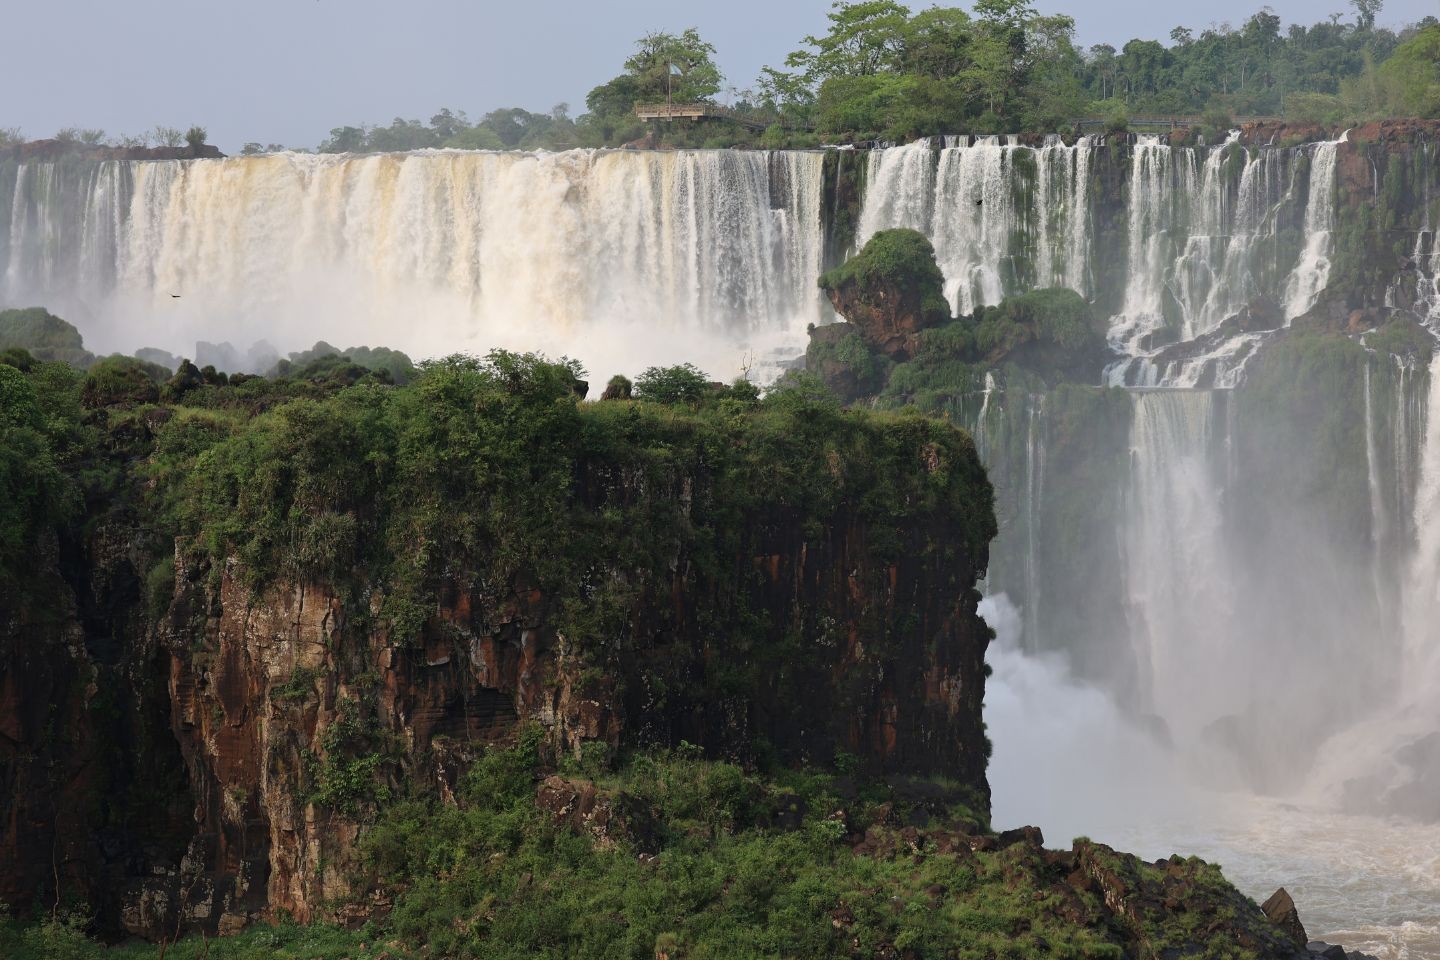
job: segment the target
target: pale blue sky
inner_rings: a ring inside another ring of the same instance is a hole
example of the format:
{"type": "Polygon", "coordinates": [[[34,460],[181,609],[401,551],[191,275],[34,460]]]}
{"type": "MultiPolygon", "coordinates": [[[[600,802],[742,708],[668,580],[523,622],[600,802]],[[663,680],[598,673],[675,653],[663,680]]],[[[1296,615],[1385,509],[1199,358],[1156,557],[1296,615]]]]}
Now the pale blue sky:
{"type": "MultiPolygon", "coordinates": [[[[212,142],[232,153],[247,140],[313,147],[335,126],[430,115],[442,105],[474,115],[500,105],[545,110],[564,100],[580,113],[587,90],[615,74],[637,36],[649,30],[695,26],[718,48],[720,64],[732,86],[749,87],[763,65],[778,64],[805,34],[821,31],[830,0],[407,0],[0,0],[6,52],[0,59],[0,127],[18,126],[30,137],[48,136],[63,126],[100,127],[112,133],[134,133],[159,124],[182,127],[198,122],[208,127],[212,142]]],[[[1194,5],[1149,0],[1035,0],[1041,11],[1074,15],[1081,44],[1120,43],[1133,36],[1163,39],[1178,24],[1199,28],[1223,20],[1238,24],[1264,4],[1256,0],[1212,0],[1194,5]]],[[[1313,22],[1337,11],[1351,19],[1347,0],[1271,0],[1269,5],[1286,21],[1313,22]]],[[[1438,0],[1388,0],[1379,22],[1395,26],[1440,12],[1438,0]]]]}

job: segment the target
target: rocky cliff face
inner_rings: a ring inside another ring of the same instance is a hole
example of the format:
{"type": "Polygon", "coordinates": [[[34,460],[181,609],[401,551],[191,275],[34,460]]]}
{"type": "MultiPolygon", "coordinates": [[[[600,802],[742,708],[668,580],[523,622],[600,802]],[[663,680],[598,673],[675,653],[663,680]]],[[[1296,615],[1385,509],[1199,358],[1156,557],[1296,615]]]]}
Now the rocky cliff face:
{"type": "Polygon", "coordinates": [[[890,516],[862,497],[844,456],[829,452],[830,473],[807,481],[836,490],[819,512],[761,495],[750,515],[729,515],[721,470],[686,466],[661,488],[637,466],[595,458],[576,464],[566,502],[579,522],[624,508],[679,511],[694,535],[646,554],[597,557],[585,582],[556,583],[524,568],[492,580],[493,569],[453,564],[430,587],[418,630],[397,628],[384,584],[285,576],[259,582],[238,559],[209,561],[178,540],[172,581],[141,588],[146,524],[132,514],[99,527],[84,545],[37,555],[47,588],[0,620],[0,856],[0,900],[24,906],[76,899],[94,905],[102,927],[157,938],[182,927],[227,932],[282,909],[302,920],[334,916],[338,904],[365,896],[354,884],[355,843],[378,802],[413,788],[449,796],[459,776],[487,745],[511,742],[523,726],[539,724],[555,756],[693,743],[711,756],[746,763],[827,764],[846,754],[874,773],[945,773],[975,810],[989,807],[981,704],[988,629],[975,610],[990,535],[989,490],[968,437],[916,421],[887,440],[907,471],[932,489],[963,490],[974,510],[959,510],[948,495],[890,516]],[[578,613],[592,612],[604,630],[577,632],[578,613]]]}

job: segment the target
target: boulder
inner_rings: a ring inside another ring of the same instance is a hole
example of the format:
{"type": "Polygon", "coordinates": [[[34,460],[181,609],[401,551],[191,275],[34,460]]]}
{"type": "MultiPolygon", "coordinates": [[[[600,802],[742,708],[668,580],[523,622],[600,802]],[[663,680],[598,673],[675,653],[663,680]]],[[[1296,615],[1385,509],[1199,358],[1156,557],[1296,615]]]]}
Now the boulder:
{"type": "Polygon", "coordinates": [[[1293,900],[1282,886],[1262,904],[1261,908],[1265,915],[1295,941],[1296,945],[1303,948],[1309,941],[1293,900]]]}

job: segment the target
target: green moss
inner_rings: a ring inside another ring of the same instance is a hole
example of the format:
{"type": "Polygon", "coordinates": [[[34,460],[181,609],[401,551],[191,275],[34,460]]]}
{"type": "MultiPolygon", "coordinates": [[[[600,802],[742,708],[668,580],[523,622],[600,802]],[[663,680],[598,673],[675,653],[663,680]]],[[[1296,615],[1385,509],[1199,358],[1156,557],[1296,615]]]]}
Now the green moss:
{"type": "Polygon", "coordinates": [[[1434,348],[1434,338],[1420,325],[1406,318],[1398,316],[1364,337],[1364,344],[1371,349],[1399,357],[1409,358],[1422,367],[1428,365],[1434,348]]]}
{"type": "Polygon", "coordinates": [[[915,230],[895,229],[876,232],[858,255],[820,276],[819,283],[822,289],[833,290],[852,286],[857,287],[863,300],[873,297],[881,290],[902,291],[902,295],[913,298],[925,320],[936,321],[949,317],[950,310],[943,293],[944,277],[936,262],[933,246],[925,235],[915,230]]]}

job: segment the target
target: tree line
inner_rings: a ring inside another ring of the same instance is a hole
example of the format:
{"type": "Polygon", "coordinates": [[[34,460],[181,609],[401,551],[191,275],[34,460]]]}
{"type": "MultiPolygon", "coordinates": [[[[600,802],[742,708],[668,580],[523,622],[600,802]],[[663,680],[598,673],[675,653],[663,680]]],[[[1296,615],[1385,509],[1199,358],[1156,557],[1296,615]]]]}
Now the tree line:
{"type": "Polygon", "coordinates": [[[836,0],[822,32],[805,38],[780,66],[767,67],[749,89],[728,88],[716,62],[717,50],[696,31],[646,33],[618,75],[589,91],[585,113],[573,119],[563,103],[546,115],[517,108],[495,110],[471,124],[462,113],[441,110],[427,124],[398,118],[388,127],[337,127],[319,149],[323,152],[363,152],[439,147],[498,149],[558,149],[620,145],[657,134],[676,146],[803,146],[840,140],[903,139],[943,133],[1047,132],[1065,129],[1077,117],[1100,118],[1121,129],[1131,115],[1280,116],[1299,121],[1340,122],[1390,116],[1440,117],[1440,22],[1433,16],[1396,31],[1376,24],[1384,0],[1351,0],[1351,16],[1335,14],[1315,24],[1285,24],[1268,6],[1236,26],[1176,27],[1165,42],[1140,39],[1083,48],[1076,43],[1073,17],[1041,14],[1029,0],[975,0],[969,9],[936,6],[916,12],[897,0],[836,0]],[[762,135],[725,121],[677,122],[656,131],[635,118],[635,104],[667,99],[677,102],[721,102],[772,125],[762,135]]]}
{"type": "MultiPolygon", "coordinates": [[[[692,28],[679,33],[651,32],[642,36],[616,76],[591,89],[579,117],[563,102],[545,113],[513,107],[492,110],[473,121],[464,112],[441,109],[427,120],[397,118],[387,125],[336,126],[316,149],[323,153],[364,153],[439,148],[527,150],[614,146],[661,137],[674,147],[797,146],[870,139],[902,140],[944,133],[1034,133],[1064,130],[1077,117],[1101,118],[1118,130],[1134,115],[1205,115],[1215,127],[1232,116],[1283,116],[1290,120],[1337,123],[1384,117],[1440,117],[1440,22],[1434,15],[1395,31],[1376,24],[1384,0],[1349,0],[1352,10],[1310,25],[1286,24],[1267,6],[1240,23],[1171,30],[1168,43],[1135,38],[1121,45],[1077,45],[1073,17],[1041,14],[1029,0],[974,0],[969,8],[936,6],[916,12],[898,0],[835,0],[822,33],[805,37],[779,66],[767,66],[749,88],[730,87],[717,64],[717,49],[692,28]],[[722,119],[648,126],[635,116],[636,104],[667,99],[677,102],[718,102],[769,126],[762,134],[722,119]]],[[[160,127],[138,140],[106,141],[102,131],[62,130],[61,138],[118,145],[179,144],[180,131],[160,127]]],[[[286,149],[281,144],[250,142],[241,152],[257,155],[286,149]]],[[[20,136],[13,130],[0,130],[0,146],[20,136]]]]}

